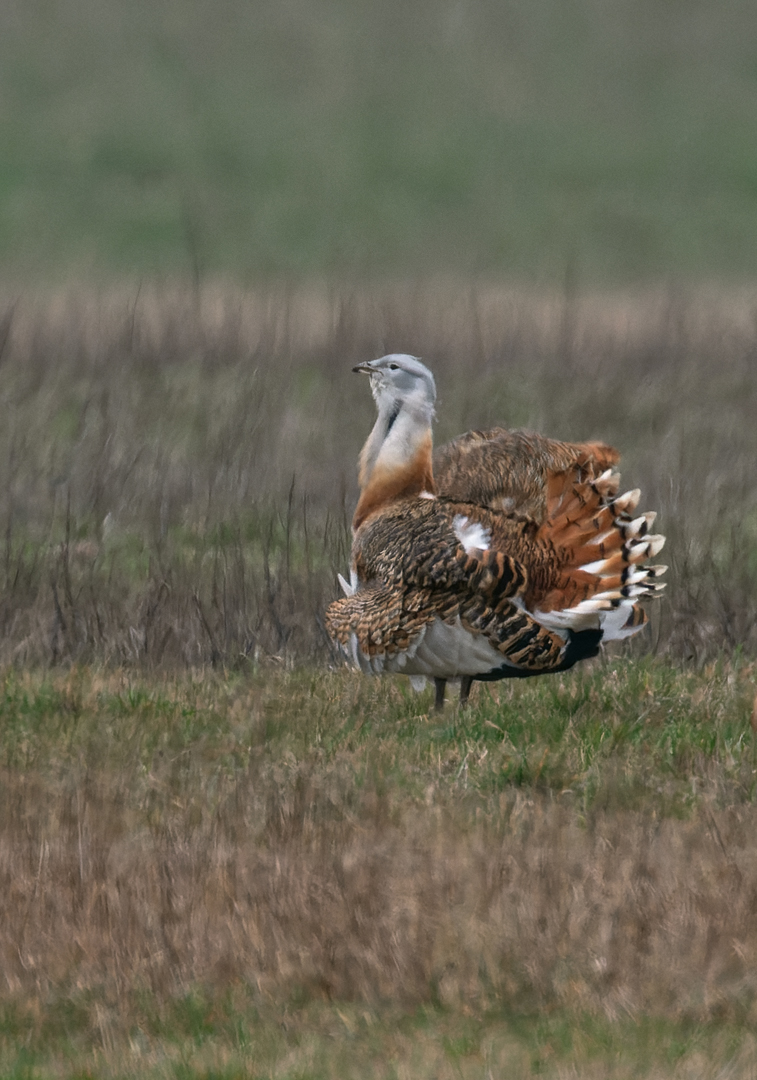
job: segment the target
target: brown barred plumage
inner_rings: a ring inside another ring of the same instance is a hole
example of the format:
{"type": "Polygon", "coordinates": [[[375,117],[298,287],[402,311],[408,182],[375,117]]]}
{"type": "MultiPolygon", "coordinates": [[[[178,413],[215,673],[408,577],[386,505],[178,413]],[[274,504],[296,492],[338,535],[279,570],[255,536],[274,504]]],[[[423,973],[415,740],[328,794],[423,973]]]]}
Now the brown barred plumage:
{"type": "Polygon", "coordinates": [[[368,372],[380,414],[361,455],[361,497],[355,517],[350,586],[343,584],[347,597],[328,606],[325,623],[332,637],[362,670],[434,676],[440,704],[446,678],[461,677],[463,700],[473,679],[493,679],[561,671],[597,651],[601,637],[625,637],[641,628],[645,617],[636,600],[655,595],[663,568],[640,565],[661,548],[664,538],[648,535],[653,513],[631,519],[640,494],[636,490],[618,498],[617,451],[600,443],[568,444],[517,431],[470,432],[438,451],[431,470],[431,422],[435,389],[432,374],[414,358],[395,354],[355,369],[368,372]]]}

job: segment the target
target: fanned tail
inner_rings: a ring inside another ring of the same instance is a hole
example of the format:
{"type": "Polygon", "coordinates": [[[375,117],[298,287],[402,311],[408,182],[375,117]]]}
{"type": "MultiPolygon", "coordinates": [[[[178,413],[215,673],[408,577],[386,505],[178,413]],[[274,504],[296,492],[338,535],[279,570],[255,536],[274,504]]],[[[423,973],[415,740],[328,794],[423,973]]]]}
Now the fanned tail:
{"type": "Polygon", "coordinates": [[[665,537],[650,531],[656,517],[653,511],[634,516],[640,497],[638,488],[619,495],[619,475],[609,468],[593,481],[575,482],[575,473],[558,473],[550,478],[547,497],[547,518],[539,531],[540,537],[550,545],[563,569],[558,582],[546,592],[539,591],[538,575],[525,599],[527,608],[540,623],[555,630],[600,628],[605,640],[623,639],[639,631],[648,620],[641,602],[659,595],[665,585],[658,581],[668,567],[646,564],[663,548],[665,537]]]}

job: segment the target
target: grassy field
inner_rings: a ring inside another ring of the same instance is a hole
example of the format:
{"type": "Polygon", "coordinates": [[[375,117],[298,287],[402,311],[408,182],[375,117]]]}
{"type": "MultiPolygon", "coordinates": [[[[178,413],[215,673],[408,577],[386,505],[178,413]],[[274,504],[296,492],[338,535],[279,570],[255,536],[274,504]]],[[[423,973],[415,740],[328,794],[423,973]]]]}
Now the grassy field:
{"type": "Polygon", "coordinates": [[[0,1069],[4,1076],[338,1077],[645,1076],[752,1076],[757,1062],[753,1030],[757,996],[755,793],[757,756],[749,722],[755,691],[755,665],[738,662],[685,673],[662,661],[606,661],[576,674],[528,684],[479,687],[471,710],[431,716],[431,692],[415,697],[402,683],[320,671],[148,679],[80,667],[52,677],[8,672],[1,683],[0,873],[4,916],[0,930],[0,1069]]]}
{"type": "Polygon", "coordinates": [[[140,1077],[182,1080],[491,1080],[513,1077],[717,1080],[757,1076],[757,474],[757,319],[752,286],[757,274],[757,13],[744,0],[640,0],[632,8],[590,0],[318,1],[164,0],[7,0],[0,21],[0,1077],[28,1080],[140,1077]],[[352,364],[394,350],[419,354],[434,370],[439,390],[436,442],[495,423],[618,445],[627,486],[639,486],[668,538],[669,590],[641,638],[564,676],[474,688],[472,708],[430,715],[430,690],[416,697],[403,680],[365,680],[343,671],[323,630],[323,613],[348,562],[357,455],[374,407],[352,364]]]}
{"type": "Polygon", "coordinates": [[[17,1077],[319,1078],[324,1077],[752,1077],[757,1067],[755,744],[757,547],[755,322],[750,294],[557,295],[483,290],[253,291],[206,288],[21,293],[2,307],[0,354],[0,1074],[17,1077]],[[669,537],[670,591],[641,640],[574,673],[517,685],[477,686],[472,709],[429,716],[430,691],[416,697],[402,680],[368,680],[340,671],[322,630],[321,616],[348,558],[356,454],[374,413],[366,385],[348,371],[354,362],[390,349],[412,349],[435,369],[439,389],[437,441],[476,425],[530,426],[563,437],[608,439],[622,448],[628,486],[639,484],[669,537]]]}
{"type": "Polygon", "coordinates": [[[272,279],[394,280],[428,274],[555,284],[569,276],[591,286],[653,280],[752,281],[757,274],[757,84],[753,54],[757,13],[745,0],[645,0],[630,7],[589,0],[471,0],[413,3],[328,0],[282,4],[276,0],[90,2],[9,0],[3,6],[0,40],[0,274],[4,280],[100,280],[102,275],[226,277],[258,282],[272,279]]]}

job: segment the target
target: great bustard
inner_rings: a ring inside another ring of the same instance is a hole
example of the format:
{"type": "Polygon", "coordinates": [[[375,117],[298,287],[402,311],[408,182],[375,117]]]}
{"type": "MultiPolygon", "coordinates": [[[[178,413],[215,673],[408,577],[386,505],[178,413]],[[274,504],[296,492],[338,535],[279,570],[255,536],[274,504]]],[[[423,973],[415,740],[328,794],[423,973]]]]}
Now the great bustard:
{"type": "Polygon", "coordinates": [[[436,679],[436,708],[443,704],[446,679],[461,679],[461,702],[465,704],[473,679],[488,681],[568,670],[579,660],[598,654],[600,642],[628,637],[643,627],[647,616],[637,601],[656,595],[664,586],[656,582],[666,567],[642,565],[661,550],[665,537],[648,533],[654,513],[632,517],[640,496],[638,489],[618,497],[617,451],[598,443],[570,444],[505,430],[467,433],[432,456],[432,423],[436,393],[433,375],[416,357],[394,353],[352,369],[369,375],[379,415],[359,457],[360,498],[354,515],[350,583],[340,578],[345,597],[332,603],[326,611],[327,630],[357,667],[368,673],[393,672],[436,679]]]}

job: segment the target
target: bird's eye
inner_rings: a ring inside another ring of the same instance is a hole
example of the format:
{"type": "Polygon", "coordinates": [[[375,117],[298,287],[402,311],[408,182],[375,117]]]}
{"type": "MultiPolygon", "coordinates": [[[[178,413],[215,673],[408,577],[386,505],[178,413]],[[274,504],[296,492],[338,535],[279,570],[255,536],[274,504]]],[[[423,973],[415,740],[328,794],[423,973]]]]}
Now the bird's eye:
{"type": "Polygon", "coordinates": [[[393,371],[397,370],[399,369],[399,365],[393,363],[389,365],[389,369],[393,371]]]}

